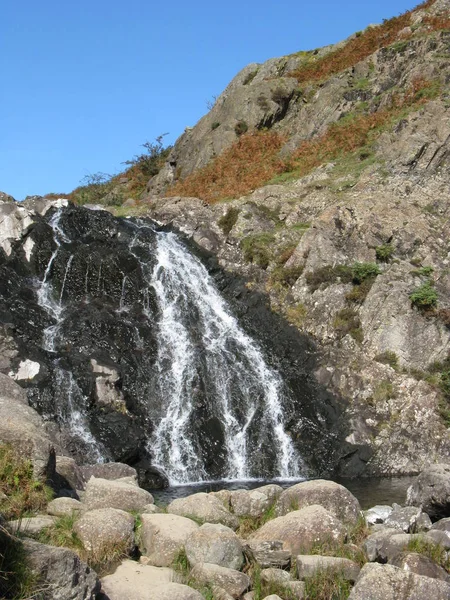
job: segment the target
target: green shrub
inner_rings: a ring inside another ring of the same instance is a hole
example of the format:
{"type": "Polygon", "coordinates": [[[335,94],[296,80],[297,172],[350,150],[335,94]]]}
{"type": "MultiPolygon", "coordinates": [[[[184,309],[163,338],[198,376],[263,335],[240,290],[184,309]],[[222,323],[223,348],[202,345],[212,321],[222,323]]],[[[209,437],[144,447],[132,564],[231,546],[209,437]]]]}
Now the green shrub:
{"type": "Polygon", "coordinates": [[[394,252],[394,248],[392,244],[384,244],[375,248],[377,261],[378,260],[384,262],[388,262],[392,257],[394,252]]]}
{"type": "Polygon", "coordinates": [[[240,243],[246,261],[254,263],[264,269],[268,267],[272,255],[270,250],[270,246],[274,240],[274,236],[270,234],[265,233],[261,234],[256,234],[243,238],[240,243]]]}
{"type": "Polygon", "coordinates": [[[301,275],[303,271],[303,266],[297,266],[289,267],[279,266],[274,268],[270,275],[270,280],[273,286],[274,284],[278,284],[282,287],[288,288],[293,286],[298,279],[301,275]]]}
{"type": "Polygon", "coordinates": [[[305,277],[307,285],[309,286],[312,292],[316,291],[321,286],[325,288],[334,283],[339,279],[343,283],[350,283],[352,280],[352,268],[346,265],[337,265],[335,266],[327,265],[316,270],[306,273],[305,277]]]}
{"type": "Polygon", "coordinates": [[[236,223],[240,213],[239,209],[234,207],[230,207],[225,214],[218,221],[219,226],[222,230],[225,235],[228,235],[236,223]]]}
{"type": "Polygon", "coordinates": [[[383,364],[387,364],[393,368],[394,370],[398,370],[399,362],[398,357],[395,352],[389,350],[375,356],[374,359],[376,361],[383,364]]]}
{"type": "Polygon", "coordinates": [[[374,278],[382,272],[375,263],[355,263],[352,267],[352,276],[353,282],[357,284],[361,284],[365,280],[370,278],[374,278]]]}
{"type": "Polygon", "coordinates": [[[349,302],[353,302],[358,304],[362,304],[366,298],[375,280],[374,276],[366,279],[360,284],[355,285],[351,291],[346,294],[346,298],[349,302]]]}
{"type": "Polygon", "coordinates": [[[6,495],[6,500],[0,501],[0,511],[6,519],[17,519],[25,515],[34,513],[45,507],[52,498],[53,494],[52,490],[41,481],[37,480],[33,473],[33,466],[30,460],[23,458],[10,444],[0,444],[0,492],[6,495]]]}
{"type": "Polygon", "coordinates": [[[248,126],[246,122],[242,120],[241,120],[236,123],[234,130],[235,132],[238,137],[242,135],[248,131],[248,126]]]}
{"type": "Polygon", "coordinates": [[[66,547],[71,549],[80,554],[83,550],[83,545],[74,530],[74,525],[77,518],[75,514],[58,517],[53,526],[44,528],[38,536],[38,540],[42,543],[60,547],[66,547]]]}
{"type": "Polygon", "coordinates": [[[405,548],[405,550],[421,554],[426,556],[431,560],[448,571],[450,570],[450,559],[447,555],[444,548],[439,544],[429,541],[422,536],[418,536],[416,537],[412,537],[405,548]]]}
{"type": "Polygon", "coordinates": [[[416,276],[423,277],[421,276],[428,277],[432,274],[434,270],[431,266],[425,266],[418,269],[411,271],[411,274],[416,276]]]}
{"type": "Polygon", "coordinates": [[[430,309],[436,306],[438,297],[433,285],[431,281],[427,281],[409,295],[412,305],[416,307],[421,310],[425,310],[430,309]]]}
{"type": "Polygon", "coordinates": [[[374,388],[373,399],[375,403],[382,402],[396,397],[396,392],[392,383],[388,380],[383,380],[374,388]]]}

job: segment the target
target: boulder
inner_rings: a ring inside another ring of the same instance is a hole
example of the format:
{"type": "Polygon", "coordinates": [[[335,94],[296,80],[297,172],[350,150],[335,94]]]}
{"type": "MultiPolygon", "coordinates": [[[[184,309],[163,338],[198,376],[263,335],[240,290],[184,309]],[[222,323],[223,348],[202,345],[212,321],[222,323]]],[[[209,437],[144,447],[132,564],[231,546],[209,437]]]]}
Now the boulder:
{"type": "Polygon", "coordinates": [[[356,581],[360,571],[360,566],[350,560],[345,558],[314,555],[298,555],[296,561],[298,578],[302,579],[313,576],[316,572],[324,570],[338,572],[347,580],[352,582],[356,581]]]}
{"type": "Polygon", "coordinates": [[[94,600],[100,589],[100,584],[96,574],[87,564],[80,560],[77,554],[66,548],[50,546],[29,540],[24,540],[24,547],[29,565],[34,573],[38,578],[39,586],[45,592],[43,598],[50,600],[94,600]]]}
{"type": "Polygon", "coordinates": [[[390,564],[406,571],[412,572],[418,575],[429,577],[440,580],[450,582],[450,575],[442,568],[425,555],[412,552],[402,552],[393,558],[390,562],[390,564]]]}
{"type": "Polygon", "coordinates": [[[414,484],[408,488],[407,493],[406,504],[410,506],[418,506],[429,515],[432,521],[435,521],[450,516],[450,464],[434,464],[421,472],[414,484]]]}
{"type": "Polygon", "coordinates": [[[142,514],[159,514],[163,512],[161,508],[154,504],[148,504],[143,507],[142,511],[142,514]]]}
{"type": "Polygon", "coordinates": [[[275,501],[282,493],[282,487],[275,485],[270,485],[252,490],[236,490],[231,492],[231,507],[235,515],[240,516],[260,517],[272,506],[275,501]]]}
{"type": "Polygon", "coordinates": [[[393,536],[399,533],[398,529],[383,527],[385,526],[380,526],[377,530],[367,537],[363,544],[363,547],[368,557],[368,561],[375,561],[380,557],[380,553],[381,549],[387,541],[393,536]]]}
{"type": "Polygon", "coordinates": [[[447,600],[450,596],[450,585],[443,581],[421,576],[390,565],[382,565],[368,562],[362,569],[354,587],[349,596],[349,600],[431,600],[447,600]]]}
{"type": "Polygon", "coordinates": [[[82,467],[78,466],[74,459],[66,456],[56,456],[56,473],[67,481],[68,487],[74,490],[85,490],[85,482],[82,471],[82,467]]]}
{"type": "Polygon", "coordinates": [[[431,528],[433,530],[444,531],[450,538],[450,517],[442,519],[441,519],[433,524],[431,528]]]}
{"type": "Polygon", "coordinates": [[[340,542],[345,539],[346,531],[344,525],[336,517],[320,505],[313,505],[292,512],[272,520],[263,525],[260,529],[250,536],[250,540],[263,541],[273,541],[278,540],[283,542],[283,549],[288,550],[293,554],[298,554],[309,551],[313,545],[323,543],[332,539],[340,542]]]}
{"type": "Polygon", "coordinates": [[[32,408],[28,404],[25,391],[9,377],[0,372],[0,443],[10,443],[23,456],[29,458],[33,461],[36,474],[43,470],[47,462],[49,449],[54,444],[45,429],[44,423],[40,415],[32,408]]]}
{"type": "Polygon", "coordinates": [[[171,583],[180,581],[180,577],[173,569],[142,565],[130,560],[125,560],[119,566],[114,573],[103,577],[101,581],[102,591],[110,600],[147,600],[148,597],[155,598],[157,596],[148,596],[149,592],[153,594],[153,589],[171,583]]]}
{"type": "Polygon", "coordinates": [[[426,539],[442,546],[444,549],[449,550],[450,548],[450,537],[447,532],[438,530],[436,529],[432,529],[424,534],[425,539],[426,539]]]}
{"type": "Polygon", "coordinates": [[[191,520],[177,515],[167,514],[146,514],[142,514],[141,541],[140,545],[143,553],[148,557],[148,564],[160,567],[170,566],[173,562],[179,552],[183,549],[187,538],[199,528],[198,524],[191,520]]]}
{"type": "Polygon", "coordinates": [[[280,541],[265,541],[249,540],[247,544],[244,548],[244,552],[248,556],[250,560],[255,562],[262,568],[289,568],[291,561],[291,554],[288,550],[283,550],[283,543],[280,541]]]}
{"type": "Polygon", "coordinates": [[[387,505],[377,505],[363,512],[366,520],[369,525],[379,524],[384,523],[389,516],[393,510],[391,506],[387,505]]]}
{"type": "Polygon", "coordinates": [[[237,529],[239,525],[239,519],[228,511],[219,498],[205,493],[197,493],[185,498],[180,498],[173,501],[168,505],[167,509],[168,513],[176,514],[182,516],[199,520],[205,523],[222,524],[233,529],[237,529]]]}
{"type": "Polygon", "coordinates": [[[121,510],[110,508],[96,509],[85,513],[78,519],[74,525],[74,530],[87,550],[93,553],[100,553],[110,548],[116,547],[128,551],[132,549],[134,542],[134,520],[133,516],[126,512],[121,510]]]}
{"type": "Polygon", "coordinates": [[[251,580],[247,575],[236,570],[209,563],[197,563],[191,571],[190,575],[195,581],[205,585],[211,585],[220,587],[234,598],[240,598],[244,592],[248,590],[251,585],[251,580]]]}
{"type": "Polygon", "coordinates": [[[137,482],[137,471],[132,467],[124,463],[110,462],[108,463],[100,463],[92,465],[85,465],[80,467],[81,472],[86,482],[92,477],[109,480],[114,480],[131,477],[137,482]]]}
{"type": "Polygon", "coordinates": [[[191,565],[207,562],[232,569],[239,569],[242,567],[244,560],[242,544],[236,534],[229,528],[220,524],[210,524],[208,523],[203,525],[196,531],[189,536],[185,544],[186,555],[191,565]]]}
{"type": "Polygon", "coordinates": [[[55,520],[53,517],[45,515],[41,515],[34,517],[26,517],[16,520],[8,521],[8,528],[14,533],[19,533],[23,535],[31,535],[31,536],[39,534],[45,528],[54,526],[55,520]]]}
{"type": "Polygon", "coordinates": [[[47,505],[47,514],[58,517],[65,516],[69,516],[80,513],[83,507],[82,503],[72,498],[61,497],[53,500],[47,505]]]}
{"type": "Polygon", "coordinates": [[[344,487],[334,482],[325,480],[314,480],[299,483],[285,490],[278,499],[275,510],[277,516],[282,516],[294,510],[298,510],[313,505],[319,505],[326,509],[333,515],[342,522],[347,523],[356,523],[361,514],[361,509],[358,500],[344,487]]]}
{"type": "Polygon", "coordinates": [[[272,568],[268,568],[262,570],[260,574],[261,581],[266,584],[275,584],[281,586],[285,586],[291,579],[289,572],[280,569],[272,568]]]}
{"type": "Polygon", "coordinates": [[[394,504],[392,511],[385,521],[385,526],[388,527],[400,529],[407,533],[412,533],[417,531],[417,523],[422,513],[422,509],[412,506],[404,507],[394,504]]]}
{"type": "Polygon", "coordinates": [[[86,485],[86,490],[83,499],[83,503],[88,510],[103,508],[115,508],[128,511],[138,511],[148,504],[153,503],[153,496],[148,492],[128,483],[112,480],[96,478],[92,476],[86,485]]]}

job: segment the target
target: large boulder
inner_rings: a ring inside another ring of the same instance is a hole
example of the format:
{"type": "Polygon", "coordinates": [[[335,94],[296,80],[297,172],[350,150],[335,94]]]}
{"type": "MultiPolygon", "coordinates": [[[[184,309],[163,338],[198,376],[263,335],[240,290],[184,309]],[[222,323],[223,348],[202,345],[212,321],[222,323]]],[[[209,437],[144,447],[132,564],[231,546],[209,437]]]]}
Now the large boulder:
{"type": "Polygon", "coordinates": [[[10,443],[22,456],[32,459],[36,473],[40,472],[48,462],[49,448],[53,445],[53,441],[49,436],[46,430],[41,416],[32,408],[28,404],[25,391],[9,377],[0,372],[0,443],[10,443]]]}
{"type": "Polygon", "coordinates": [[[52,500],[47,506],[47,513],[50,515],[59,517],[66,516],[71,516],[75,514],[78,514],[82,511],[83,507],[82,503],[75,499],[71,498],[62,497],[52,500]]]}
{"type": "Polygon", "coordinates": [[[450,575],[442,568],[425,555],[412,552],[402,552],[393,558],[389,563],[406,571],[409,571],[419,575],[450,582],[450,575]]]}
{"type": "Polygon", "coordinates": [[[385,527],[397,528],[402,530],[407,533],[412,533],[417,531],[417,525],[423,511],[420,508],[411,506],[406,507],[402,507],[394,503],[393,510],[384,522],[385,527]]]}
{"type": "Polygon", "coordinates": [[[434,521],[450,516],[450,464],[435,464],[422,471],[413,485],[408,488],[407,495],[406,504],[410,506],[418,506],[431,517],[430,518],[434,521]]]}
{"type": "Polygon", "coordinates": [[[111,462],[107,463],[100,463],[92,465],[85,465],[80,467],[81,472],[86,482],[92,477],[108,480],[115,480],[127,477],[133,477],[137,483],[137,474],[136,469],[124,463],[111,462]]]}
{"type": "Polygon", "coordinates": [[[142,565],[130,560],[125,560],[119,566],[114,573],[103,577],[101,581],[102,587],[102,592],[106,595],[109,600],[146,600],[154,598],[159,600],[160,596],[155,595],[155,590],[168,584],[180,581],[179,577],[173,569],[142,565]]]}
{"type": "Polygon", "coordinates": [[[109,480],[93,477],[92,476],[86,485],[85,494],[83,498],[83,503],[88,510],[103,508],[115,508],[128,511],[138,511],[153,502],[153,496],[148,492],[139,488],[135,485],[123,481],[109,480]]]}
{"type": "Polygon", "coordinates": [[[221,588],[234,598],[240,598],[245,591],[248,590],[251,584],[251,580],[247,575],[236,570],[209,563],[198,563],[192,569],[190,575],[194,581],[204,585],[210,585],[217,586],[221,588]]]}
{"type": "Polygon", "coordinates": [[[298,510],[311,505],[319,505],[323,507],[341,521],[345,523],[356,523],[361,513],[361,509],[358,500],[343,486],[334,482],[326,480],[314,480],[299,483],[285,490],[278,499],[275,510],[277,516],[283,516],[293,510],[298,510]]]}
{"type": "Polygon", "coordinates": [[[84,547],[90,552],[95,554],[104,552],[114,548],[120,549],[126,552],[132,550],[134,543],[134,520],[133,516],[126,512],[121,510],[110,508],[98,509],[86,512],[75,523],[74,530],[82,542],[84,547]]]}
{"type": "Polygon", "coordinates": [[[431,600],[447,600],[450,596],[450,585],[446,582],[428,577],[419,576],[414,573],[389,565],[382,565],[368,562],[362,569],[354,587],[349,596],[349,600],[431,600]]]}
{"type": "Polygon", "coordinates": [[[38,587],[42,589],[42,595],[38,596],[44,600],[94,600],[96,593],[100,591],[100,585],[96,573],[72,551],[66,548],[56,547],[38,543],[30,540],[25,540],[24,547],[28,563],[38,579],[38,587]]]}
{"type": "Polygon", "coordinates": [[[331,539],[340,542],[344,540],[346,533],[344,524],[321,505],[313,505],[289,513],[283,516],[274,519],[266,523],[251,536],[250,540],[265,541],[272,541],[279,540],[283,542],[283,549],[288,550],[293,554],[307,553],[315,544],[325,543],[331,539]]]}
{"type": "Polygon", "coordinates": [[[166,567],[171,565],[179,552],[183,549],[187,538],[199,528],[198,524],[191,520],[177,515],[167,514],[144,514],[142,516],[141,539],[141,549],[143,553],[148,559],[147,563],[159,567],[166,567]]]}
{"type": "Polygon", "coordinates": [[[230,501],[232,509],[235,515],[240,516],[260,517],[272,506],[275,501],[282,493],[282,488],[277,485],[273,484],[250,490],[236,490],[231,492],[230,501]]]}
{"type": "Polygon", "coordinates": [[[186,541],[185,548],[187,557],[191,565],[206,562],[233,569],[239,569],[242,567],[244,560],[242,544],[236,534],[229,528],[223,525],[207,523],[201,526],[197,531],[190,535],[186,541]]]}
{"type": "Polygon", "coordinates": [[[85,490],[85,481],[83,475],[82,468],[77,465],[76,461],[72,458],[64,456],[56,456],[56,471],[58,475],[66,480],[69,488],[76,490],[85,490]]]}
{"type": "Polygon", "coordinates": [[[233,529],[237,529],[239,525],[239,521],[237,517],[229,512],[219,498],[205,493],[197,493],[185,498],[180,498],[173,501],[168,505],[167,509],[168,513],[175,514],[202,521],[204,523],[222,524],[233,529]]]}

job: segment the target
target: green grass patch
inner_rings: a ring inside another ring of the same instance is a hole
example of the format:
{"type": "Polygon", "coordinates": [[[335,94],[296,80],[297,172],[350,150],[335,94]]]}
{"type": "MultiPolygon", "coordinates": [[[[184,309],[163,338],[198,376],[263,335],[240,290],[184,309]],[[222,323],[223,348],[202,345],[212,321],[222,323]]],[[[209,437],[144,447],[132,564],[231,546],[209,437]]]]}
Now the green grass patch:
{"type": "Polygon", "coordinates": [[[18,600],[36,598],[33,593],[37,586],[37,578],[30,568],[22,541],[10,533],[0,525],[0,598],[18,600]]]}
{"type": "Polygon", "coordinates": [[[450,559],[445,550],[440,544],[434,543],[426,539],[422,536],[418,536],[412,538],[408,543],[404,550],[421,554],[425,556],[446,570],[450,572],[450,559]]]}
{"type": "Polygon", "coordinates": [[[315,572],[313,576],[305,578],[305,592],[307,600],[347,600],[351,591],[352,587],[351,583],[344,578],[343,572],[335,569],[323,569],[315,572]]]}
{"type": "Polygon", "coordinates": [[[389,365],[395,370],[397,370],[399,366],[399,360],[397,354],[394,352],[388,350],[374,356],[374,360],[380,363],[389,365]]]}

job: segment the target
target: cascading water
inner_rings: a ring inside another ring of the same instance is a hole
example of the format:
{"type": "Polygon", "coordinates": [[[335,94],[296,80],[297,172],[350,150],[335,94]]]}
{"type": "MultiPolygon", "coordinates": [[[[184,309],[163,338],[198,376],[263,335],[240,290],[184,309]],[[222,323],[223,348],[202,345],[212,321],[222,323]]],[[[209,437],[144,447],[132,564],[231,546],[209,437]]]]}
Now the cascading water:
{"type": "Polygon", "coordinates": [[[216,289],[211,278],[202,263],[186,250],[173,233],[158,233],[156,262],[151,275],[151,284],[155,291],[159,307],[158,360],[158,386],[163,405],[163,416],[157,425],[149,444],[155,463],[166,471],[172,483],[199,481],[211,478],[211,473],[205,469],[204,450],[201,440],[191,434],[199,412],[206,413],[220,431],[212,436],[210,454],[225,454],[222,476],[229,479],[245,479],[264,476],[285,478],[298,477],[301,461],[285,428],[282,403],[283,384],[278,374],[267,366],[259,348],[240,327],[216,289]]]}

